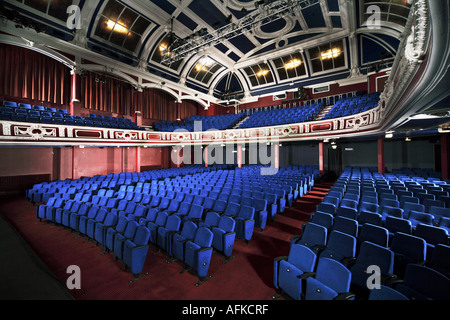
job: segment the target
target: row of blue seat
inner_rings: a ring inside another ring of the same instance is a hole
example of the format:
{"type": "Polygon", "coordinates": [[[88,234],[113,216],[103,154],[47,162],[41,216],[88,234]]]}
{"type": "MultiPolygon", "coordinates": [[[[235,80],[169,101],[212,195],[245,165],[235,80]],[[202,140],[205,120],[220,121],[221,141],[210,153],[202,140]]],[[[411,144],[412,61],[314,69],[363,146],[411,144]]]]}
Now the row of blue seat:
{"type": "Polygon", "coordinates": [[[285,124],[306,122],[314,120],[323,108],[323,104],[315,104],[311,105],[303,106],[281,109],[277,109],[266,111],[260,111],[256,112],[251,115],[242,123],[236,129],[242,129],[249,128],[270,126],[281,125],[285,124]]]}
{"type": "Polygon", "coordinates": [[[172,132],[178,130],[183,130],[191,132],[199,131],[216,130],[224,130],[233,128],[244,116],[243,114],[230,114],[228,115],[200,116],[195,116],[189,117],[181,121],[165,121],[155,122],[153,125],[155,130],[159,131],[168,132],[172,132]]]}
{"type": "MultiPolygon", "coordinates": [[[[195,173],[157,179],[133,182],[131,177],[145,176],[143,173],[109,175],[37,185],[27,192],[27,197],[36,203],[41,203],[36,209],[36,218],[67,227],[95,241],[125,263],[138,279],[143,269],[148,245],[153,245],[167,253],[169,257],[168,261],[175,259],[185,263],[187,267],[195,269],[200,279],[199,284],[208,279],[208,268],[213,250],[217,251],[227,259],[231,259],[235,238],[250,241],[255,227],[264,229],[269,215],[265,191],[272,190],[267,188],[269,181],[278,186],[287,180],[286,176],[258,177],[253,173],[260,168],[256,166],[245,170],[222,170],[220,165],[217,170],[203,172],[200,168],[190,169],[173,168],[176,172],[195,173]],[[125,181],[128,176],[128,184],[117,185],[112,188],[99,188],[106,181],[125,181]],[[136,244],[136,249],[129,249],[124,245],[128,240],[136,244]],[[109,237],[111,232],[118,240],[109,237]],[[136,230],[140,230],[139,237],[136,230]]],[[[273,216],[287,205],[271,193],[271,207],[273,216]]],[[[312,178],[299,174],[302,179],[300,185],[312,178]]],[[[300,190],[295,186],[298,195],[308,188],[300,190]]],[[[291,167],[287,172],[292,173],[295,167],[291,167]]]]}
{"type": "Polygon", "coordinates": [[[323,119],[330,119],[347,116],[355,114],[369,110],[378,106],[380,93],[376,92],[376,93],[361,95],[363,96],[357,96],[350,98],[343,99],[336,102],[330,110],[324,117],[323,119]]]}
{"type": "MultiPolygon", "coordinates": [[[[369,241],[365,241],[361,243],[359,254],[355,258],[344,261],[340,261],[332,255],[317,253],[305,245],[299,244],[292,245],[288,256],[280,256],[273,261],[274,275],[274,286],[278,292],[272,297],[275,299],[285,294],[290,298],[297,300],[444,300],[450,299],[449,288],[450,281],[448,277],[428,266],[418,263],[406,263],[404,276],[400,278],[394,274],[394,267],[401,257],[392,250],[378,245],[369,241]]],[[[448,249],[445,247],[441,257],[448,255],[448,249]]]]}
{"type": "MultiPolygon", "coordinates": [[[[308,285],[321,290],[322,295],[314,294],[315,299],[355,298],[354,294],[339,294],[350,290],[359,292],[360,297],[374,299],[449,299],[448,282],[450,271],[450,251],[448,231],[444,228],[422,223],[414,224],[403,216],[399,217],[387,210],[381,215],[368,211],[374,215],[368,220],[363,211],[379,206],[374,202],[367,202],[373,206],[365,206],[363,201],[350,200],[350,203],[357,203],[359,207],[353,207],[349,210],[342,210],[340,205],[348,195],[359,195],[360,190],[363,200],[365,187],[390,186],[383,175],[365,170],[346,168],[329,193],[333,195],[339,194],[341,203],[336,206],[331,199],[326,199],[317,206],[316,212],[312,214],[311,221],[303,226],[301,235],[293,237],[291,241],[291,250],[300,252],[316,259],[332,259],[338,262],[328,262],[328,274],[336,276],[338,272],[343,279],[335,279],[334,284],[345,283],[343,287],[334,287],[326,275],[319,276],[319,280],[312,280],[306,275],[306,293],[300,290],[299,280],[294,281],[292,277],[302,278],[300,270],[304,265],[295,257],[275,259],[274,271],[275,287],[286,292],[293,298],[311,298],[311,293],[308,289],[308,285]],[[372,265],[379,266],[383,265],[381,272],[390,278],[392,282],[386,281],[380,290],[368,290],[366,283],[369,273],[366,268],[372,265]],[[286,276],[277,273],[284,273],[287,269],[297,271],[286,282],[280,279],[286,276]],[[284,261],[283,265],[286,269],[279,269],[280,261],[284,261]],[[357,268],[358,259],[362,264],[357,268]],[[394,283],[402,283],[398,286],[393,286],[394,283]],[[298,250],[298,246],[305,247],[298,250]]],[[[450,209],[441,207],[431,207],[445,217],[450,216],[450,209]]],[[[397,178],[390,175],[389,182],[398,182],[397,178]]],[[[311,265],[304,273],[313,272],[311,265]]],[[[445,182],[439,181],[438,185],[445,186],[445,182]]],[[[406,209],[410,204],[405,201],[406,209]]],[[[371,187],[368,192],[373,192],[371,187]]]]}
{"type": "Polygon", "coordinates": [[[145,128],[140,127],[135,123],[129,119],[100,115],[90,114],[89,117],[75,116],[70,115],[67,110],[63,109],[50,108],[41,106],[33,106],[26,104],[7,101],[3,101],[3,105],[0,109],[0,120],[37,123],[79,126],[97,127],[108,128],[112,128],[134,130],[145,130],[145,128]]]}

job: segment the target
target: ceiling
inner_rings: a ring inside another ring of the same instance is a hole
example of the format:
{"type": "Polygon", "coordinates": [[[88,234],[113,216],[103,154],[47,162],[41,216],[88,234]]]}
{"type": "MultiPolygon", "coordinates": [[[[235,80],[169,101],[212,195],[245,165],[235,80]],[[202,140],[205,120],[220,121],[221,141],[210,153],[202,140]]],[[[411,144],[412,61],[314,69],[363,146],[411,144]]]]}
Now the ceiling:
{"type": "MultiPolygon", "coordinates": [[[[219,99],[232,99],[281,92],[360,76],[392,66],[410,10],[408,0],[283,0],[279,1],[217,0],[89,0],[7,0],[2,2],[1,16],[16,23],[16,29],[34,28],[38,34],[57,39],[58,43],[75,45],[105,58],[108,63],[112,61],[145,70],[149,75],[185,86],[200,93],[208,94],[219,99]],[[232,26],[240,26],[246,21],[254,22],[233,35],[204,47],[199,47],[186,53],[180,60],[167,62],[163,54],[175,50],[176,45],[203,41],[205,35],[216,35],[232,26]],[[278,9],[296,4],[281,15],[269,15],[278,9]],[[381,25],[373,25],[375,16],[381,19],[381,25]]],[[[447,117],[448,99],[435,107],[441,117],[447,117]]],[[[409,119],[401,125],[407,130],[420,124],[417,119],[409,119]]]]}
{"type": "Polygon", "coordinates": [[[23,17],[41,23],[45,28],[45,33],[59,39],[85,47],[89,50],[129,65],[138,66],[144,65],[149,73],[178,83],[182,81],[185,85],[201,92],[212,94],[219,97],[225,95],[257,95],[304,86],[347,78],[353,71],[365,74],[391,64],[399,43],[399,38],[408,17],[409,7],[405,0],[368,1],[324,0],[282,1],[214,0],[142,0],[76,1],[52,0],[4,0],[5,9],[15,11],[23,17]],[[200,50],[189,52],[182,60],[166,64],[161,54],[175,39],[190,41],[203,32],[209,34],[232,24],[237,25],[250,17],[259,22],[251,24],[242,32],[200,50]],[[369,6],[376,4],[381,10],[382,27],[376,30],[370,29],[371,12],[367,13],[369,6]],[[66,9],[71,5],[77,5],[80,9],[81,24],[79,29],[68,29],[68,22],[72,16],[66,9]],[[275,9],[290,5],[293,1],[295,6],[283,15],[272,15],[270,19],[262,20],[268,13],[269,8],[275,9]],[[336,48],[340,49],[340,54],[324,60],[319,57],[322,53],[336,48]],[[292,61],[300,61],[300,64],[287,70],[284,65],[292,61]],[[267,73],[258,76],[261,70],[267,73]]]}

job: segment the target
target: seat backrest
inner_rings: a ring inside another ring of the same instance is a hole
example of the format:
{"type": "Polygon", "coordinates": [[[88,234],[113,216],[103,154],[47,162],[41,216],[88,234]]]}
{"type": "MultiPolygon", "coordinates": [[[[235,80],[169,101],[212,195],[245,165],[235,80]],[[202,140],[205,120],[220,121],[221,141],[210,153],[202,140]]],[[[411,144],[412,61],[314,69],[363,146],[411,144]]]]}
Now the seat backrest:
{"type": "Polygon", "coordinates": [[[194,240],[194,242],[203,248],[207,247],[211,247],[213,236],[213,234],[208,228],[204,227],[199,227],[197,230],[194,240]]]}
{"type": "Polygon", "coordinates": [[[96,218],[95,216],[95,221],[102,222],[105,220],[106,216],[108,213],[108,211],[106,209],[102,208],[100,208],[97,213],[96,218]]]}
{"type": "Polygon", "coordinates": [[[356,220],[347,218],[345,217],[336,217],[334,222],[333,229],[333,230],[337,230],[342,232],[356,237],[358,234],[358,223],[356,220]]]}
{"type": "Polygon", "coordinates": [[[90,219],[94,219],[96,217],[97,213],[98,212],[100,208],[98,206],[94,205],[92,206],[91,206],[88,212],[87,218],[90,219]]]}
{"type": "Polygon", "coordinates": [[[319,211],[331,214],[334,216],[336,212],[336,208],[337,208],[334,204],[321,202],[317,207],[317,211],[319,211]]]}
{"type": "Polygon", "coordinates": [[[178,210],[181,204],[181,202],[177,200],[173,199],[170,204],[168,208],[167,207],[167,211],[174,212],[178,210]]]}
{"type": "Polygon", "coordinates": [[[336,216],[343,217],[345,217],[356,220],[358,216],[358,213],[356,209],[354,208],[346,207],[342,207],[342,206],[338,208],[337,207],[336,216]]]}
{"type": "Polygon", "coordinates": [[[239,210],[238,217],[245,220],[253,220],[254,218],[255,208],[253,207],[242,205],[241,205],[239,210]]]}
{"type": "Polygon", "coordinates": [[[343,200],[342,198],[341,204],[340,202],[340,207],[346,207],[354,209],[357,209],[358,203],[356,200],[348,199],[345,198],[345,195],[343,200]]]}
{"type": "Polygon", "coordinates": [[[413,235],[407,234],[400,232],[396,232],[392,238],[392,242],[390,247],[392,251],[397,254],[401,254],[411,258],[418,262],[426,260],[426,254],[427,248],[426,241],[422,238],[413,235]]]}
{"type": "MultiPolygon", "coordinates": [[[[357,240],[356,238],[350,235],[333,229],[330,233],[325,250],[329,250],[333,252],[337,252],[344,257],[351,258],[355,257],[357,240]]],[[[328,257],[333,259],[333,256],[328,257]]]]}
{"type": "Polygon", "coordinates": [[[191,218],[201,218],[203,213],[203,207],[199,205],[192,204],[188,215],[191,218]]]}
{"type": "Polygon", "coordinates": [[[383,207],[387,206],[390,207],[399,207],[400,205],[399,201],[391,199],[381,199],[380,202],[380,206],[383,207]]]}
{"type": "Polygon", "coordinates": [[[249,197],[245,197],[245,196],[241,198],[240,204],[243,205],[251,206],[252,205],[254,201],[253,202],[253,198],[249,197]]]}
{"type": "Polygon", "coordinates": [[[358,238],[358,241],[362,242],[365,241],[369,241],[384,247],[388,246],[389,237],[389,233],[388,229],[385,228],[380,226],[374,225],[367,223],[366,223],[362,225],[358,238]]]}
{"type": "Polygon", "coordinates": [[[379,209],[379,205],[375,203],[363,202],[360,205],[359,211],[361,212],[362,211],[369,212],[378,213],[379,209]]]}
{"type": "Polygon", "coordinates": [[[340,201],[339,198],[329,195],[328,195],[324,197],[322,201],[324,203],[330,203],[336,206],[336,207],[338,206],[340,201]]]}
{"type": "Polygon", "coordinates": [[[231,202],[239,204],[241,203],[241,199],[242,199],[240,195],[232,195],[234,194],[230,195],[229,199],[227,199],[231,202]]]}
{"type": "Polygon", "coordinates": [[[135,244],[139,246],[146,245],[148,244],[150,237],[150,231],[147,227],[143,226],[138,226],[136,230],[135,237],[134,235],[133,241],[135,244]]]}
{"type": "Polygon", "coordinates": [[[115,228],[116,231],[122,233],[124,232],[127,226],[127,224],[129,220],[126,216],[119,216],[117,224],[115,228]]]}
{"type": "Polygon", "coordinates": [[[264,195],[264,199],[270,204],[276,204],[277,202],[277,195],[275,194],[271,194],[265,193],[264,195]]]}
{"type": "Polygon", "coordinates": [[[394,255],[393,251],[377,244],[367,241],[361,242],[361,244],[359,253],[357,257],[356,264],[367,266],[375,265],[379,267],[381,274],[393,274],[394,255]]]}
{"type": "Polygon", "coordinates": [[[409,215],[408,219],[411,220],[413,219],[416,222],[412,224],[414,224],[421,223],[431,225],[433,224],[433,218],[434,218],[431,214],[423,213],[425,212],[420,212],[413,210],[412,209],[409,213],[409,215]]]}
{"type": "Polygon", "coordinates": [[[126,208],[128,204],[128,201],[126,200],[120,200],[118,204],[117,209],[119,211],[124,211],[126,208]]]}
{"type": "Polygon", "coordinates": [[[104,225],[107,226],[111,226],[116,224],[117,220],[117,215],[114,213],[107,213],[107,214],[104,220],[104,225]]]}
{"type": "Polygon", "coordinates": [[[193,203],[194,205],[198,205],[202,206],[205,200],[205,197],[198,195],[194,197],[193,203]]]}
{"type": "Polygon", "coordinates": [[[317,266],[315,278],[317,280],[338,293],[345,293],[350,291],[351,278],[351,274],[350,270],[346,268],[343,264],[333,259],[327,258],[320,258],[317,266]]]}
{"type": "Polygon", "coordinates": [[[135,202],[129,201],[128,201],[125,211],[127,213],[134,213],[135,210],[137,205],[135,202]]]}
{"type": "Polygon", "coordinates": [[[81,215],[86,215],[90,208],[90,207],[91,206],[86,203],[81,203],[80,208],[79,206],[78,214],[81,215]]]}
{"type": "Polygon", "coordinates": [[[218,213],[214,212],[209,212],[206,214],[205,223],[208,225],[217,226],[220,220],[220,215],[218,213]]]}
{"type": "Polygon", "coordinates": [[[420,223],[416,225],[415,231],[415,235],[422,238],[428,243],[434,245],[441,244],[448,245],[448,233],[445,229],[438,227],[420,223]]]}
{"type": "Polygon", "coordinates": [[[164,212],[159,212],[155,221],[155,224],[159,226],[164,226],[167,220],[168,216],[168,214],[164,212]]]}
{"type": "Polygon", "coordinates": [[[403,208],[405,217],[409,217],[409,215],[410,211],[425,212],[425,208],[424,205],[416,203],[406,202],[405,204],[404,202],[403,208]]]}
{"type": "Polygon", "coordinates": [[[72,200],[67,201],[64,205],[63,210],[70,210],[72,206],[74,203],[74,201],[72,200]]]}
{"type": "Polygon", "coordinates": [[[160,203],[162,199],[161,197],[156,195],[156,196],[153,197],[149,205],[149,206],[154,207],[158,206],[160,203]]]}
{"type": "Polygon", "coordinates": [[[133,214],[136,216],[134,217],[140,217],[145,216],[145,215],[147,212],[147,207],[143,205],[137,204],[133,214]]]}
{"type": "Polygon", "coordinates": [[[166,221],[165,226],[168,230],[175,231],[179,230],[181,223],[181,219],[177,216],[175,215],[171,215],[167,217],[166,221]]]}
{"type": "Polygon", "coordinates": [[[234,232],[235,228],[235,221],[233,218],[225,216],[221,216],[219,221],[218,228],[223,230],[226,232],[234,232]]]}
{"type": "Polygon", "coordinates": [[[305,223],[304,228],[301,237],[301,243],[305,245],[305,246],[322,245],[326,245],[327,238],[328,234],[328,229],[323,226],[315,224],[315,223],[310,222],[306,224],[305,223]]]}
{"type": "Polygon", "coordinates": [[[288,257],[288,262],[292,264],[304,272],[313,272],[317,259],[317,255],[309,248],[303,245],[297,244],[293,244],[290,249],[288,257]]]}
{"type": "Polygon", "coordinates": [[[182,202],[177,212],[178,215],[187,215],[189,213],[191,206],[191,204],[186,202],[182,202]]]}
{"type": "Polygon", "coordinates": [[[223,200],[216,200],[212,211],[223,212],[227,209],[227,202],[223,200]]]}
{"type": "Polygon", "coordinates": [[[450,282],[449,278],[442,274],[428,267],[416,264],[408,264],[406,268],[404,279],[404,284],[408,287],[413,289],[426,298],[434,300],[448,300],[449,296],[449,292],[450,282]]]}
{"type": "Polygon", "coordinates": [[[213,209],[214,205],[216,201],[216,200],[212,199],[214,198],[207,197],[204,201],[203,206],[205,210],[208,210],[213,209]]]}
{"type": "Polygon", "coordinates": [[[192,221],[186,221],[183,225],[183,227],[181,233],[182,236],[187,239],[194,239],[196,231],[198,227],[197,224],[192,221]]]}
{"type": "Polygon", "coordinates": [[[123,233],[125,238],[131,239],[134,237],[136,230],[139,225],[136,221],[132,220],[129,220],[126,226],[124,233],[123,233]]]}
{"type": "Polygon", "coordinates": [[[259,212],[268,210],[267,209],[267,200],[261,199],[253,199],[252,205],[255,209],[255,211],[259,212]]]}
{"type": "Polygon", "coordinates": [[[445,217],[450,218],[450,208],[439,207],[435,206],[430,206],[428,212],[430,214],[431,214],[436,217],[445,217]]]}
{"type": "Polygon", "coordinates": [[[167,209],[169,207],[171,200],[170,198],[164,197],[163,199],[162,197],[160,204],[157,206],[160,208],[167,209]]]}
{"type": "Polygon", "coordinates": [[[334,222],[334,218],[331,214],[322,212],[318,211],[320,212],[315,212],[312,216],[311,222],[315,223],[316,224],[321,225],[328,229],[332,229],[330,228],[332,227],[334,222]]]}

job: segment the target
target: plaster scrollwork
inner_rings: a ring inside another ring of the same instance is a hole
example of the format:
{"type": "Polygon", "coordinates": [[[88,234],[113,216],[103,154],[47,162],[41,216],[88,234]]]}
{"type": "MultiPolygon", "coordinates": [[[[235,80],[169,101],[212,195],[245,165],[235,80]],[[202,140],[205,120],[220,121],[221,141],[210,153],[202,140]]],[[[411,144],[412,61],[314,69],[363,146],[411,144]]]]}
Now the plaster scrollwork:
{"type": "Polygon", "coordinates": [[[116,137],[119,139],[123,139],[128,141],[133,140],[137,140],[138,138],[138,136],[136,132],[126,131],[122,132],[118,132],[116,133],[116,137]]]}
{"type": "Polygon", "coordinates": [[[17,136],[24,136],[31,137],[31,139],[36,140],[43,140],[45,136],[46,137],[55,137],[57,136],[55,128],[43,128],[42,126],[35,124],[37,125],[23,126],[15,126],[14,129],[14,135],[17,136]]]}
{"type": "Polygon", "coordinates": [[[411,32],[406,41],[405,52],[405,56],[409,61],[414,62],[420,62],[420,61],[425,53],[425,45],[427,38],[427,32],[429,23],[427,1],[425,0],[418,0],[414,2],[412,9],[413,10],[414,24],[412,25],[411,32]]]}

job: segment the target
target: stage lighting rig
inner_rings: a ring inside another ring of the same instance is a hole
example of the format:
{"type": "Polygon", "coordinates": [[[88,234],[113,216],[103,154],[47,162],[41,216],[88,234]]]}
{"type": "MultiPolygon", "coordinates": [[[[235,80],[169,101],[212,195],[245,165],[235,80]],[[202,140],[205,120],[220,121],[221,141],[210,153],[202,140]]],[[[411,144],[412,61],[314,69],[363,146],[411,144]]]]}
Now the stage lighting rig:
{"type": "Polygon", "coordinates": [[[163,55],[161,63],[169,65],[186,57],[197,53],[206,48],[213,46],[250,31],[255,27],[267,24],[284,17],[312,6],[318,4],[320,0],[285,0],[273,1],[264,0],[256,2],[255,10],[233,23],[230,15],[227,19],[230,23],[209,33],[207,29],[203,28],[191,35],[183,39],[175,39],[171,44],[167,53],[163,55]]]}

